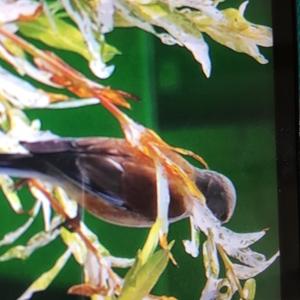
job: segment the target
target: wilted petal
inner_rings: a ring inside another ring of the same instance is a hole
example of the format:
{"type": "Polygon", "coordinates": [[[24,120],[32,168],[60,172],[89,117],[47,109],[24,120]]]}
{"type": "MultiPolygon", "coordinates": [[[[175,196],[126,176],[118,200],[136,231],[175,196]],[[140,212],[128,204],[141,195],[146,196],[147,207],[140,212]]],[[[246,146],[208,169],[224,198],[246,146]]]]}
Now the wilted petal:
{"type": "Polygon", "coordinates": [[[220,300],[231,300],[233,296],[237,290],[236,286],[234,285],[226,278],[227,279],[222,279],[218,284],[218,294],[217,299],[220,300]],[[225,288],[225,292],[222,291],[223,288],[225,288]]]}
{"type": "Polygon", "coordinates": [[[147,21],[151,24],[162,28],[174,38],[177,42],[185,47],[190,50],[196,60],[201,63],[204,72],[207,77],[209,77],[211,72],[211,64],[208,51],[208,46],[204,40],[202,35],[200,31],[189,23],[183,15],[176,13],[174,13],[166,8],[158,4],[146,5],[139,5],[133,2],[130,2],[129,6],[138,17],[147,21]]]}
{"type": "Polygon", "coordinates": [[[256,283],[255,279],[251,278],[245,282],[243,289],[243,294],[245,298],[245,300],[253,300],[255,299],[256,287],[256,283]]]}
{"type": "Polygon", "coordinates": [[[54,266],[48,271],[42,274],[37,280],[33,282],[29,288],[17,299],[20,300],[25,300],[30,299],[33,294],[37,292],[45,290],[52,282],[59,273],[66,263],[67,262],[71,255],[71,251],[67,250],[56,262],[54,266]]]}
{"type": "Polygon", "coordinates": [[[185,249],[185,251],[193,257],[198,257],[199,253],[200,239],[199,231],[195,228],[194,222],[192,216],[190,219],[190,220],[191,240],[184,240],[183,242],[185,249]]]}
{"type": "Polygon", "coordinates": [[[97,250],[99,252],[99,256],[106,256],[110,255],[109,251],[100,243],[98,237],[82,222],[81,221],[80,228],[82,233],[92,242],[94,246],[97,250]]]}
{"type": "Polygon", "coordinates": [[[249,233],[236,233],[225,227],[221,225],[220,221],[216,218],[208,207],[204,204],[200,203],[201,202],[195,198],[194,204],[194,208],[192,209],[193,217],[196,228],[198,228],[202,231],[207,235],[209,230],[211,230],[213,234],[215,242],[223,247],[229,255],[237,249],[245,248],[251,245],[257,241],[265,235],[266,231],[264,230],[259,232],[249,233]]]}
{"type": "Polygon", "coordinates": [[[97,10],[97,20],[99,25],[100,25],[102,33],[106,33],[112,31],[114,26],[114,18],[113,20],[114,12],[114,0],[100,0],[102,1],[98,1],[97,10]]]}
{"type": "Polygon", "coordinates": [[[1,130],[0,132],[0,153],[17,153],[21,154],[28,153],[28,152],[24,147],[19,144],[19,140],[14,137],[9,136],[9,134],[4,134],[1,130]]]}
{"type": "Polygon", "coordinates": [[[11,102],[15,107],[20,108],[26,108],[43,107],[47,106],[50,102],[50,98],[46,93],[42,91],[37,89],[27,82],[13,75],[1,67],[0,68],[0,95],[11,102]]]}
{"type": "Polygon", "coordinates": [[[22,17],[34,15],[40,6],[38,2],[30,0],[20,0],[16,1],[6,0],[1,0],[0,5],[0,23],[5,23],[14,21],[22,17]]]}
{"type": "Polygon", "coordinates": [[[261,264],[266,262],[266,257],[262,254],[254,251],[249,248],[246,248],[242,249],[232,249],[230,255],[240,261],[242,263],[249,266],[253,267],[261,265],[261,264]]]}
{"type": "Polygon", "coordinates": [[[23,211],[23,207],[20,199],[15,189],[14,181],[8,176],[6,175],[1,175],[0,178],[0,185],[3,192],[8,201],[12,208],[16,213],[22,213],[23,211]]]}
{"type": "Polygon", "coordinates": [[[86,258],[84,264],[85,282],[91,284],[95,286],[97,286],[101,285],[101,282],[105,287],[109,276],[102,266],[99,264],[99,260],[96,256],[95,254],[90,251],[87,251],[86,258]],[[99,275],[104,275],[104,277],[99,275]]]}
{"type": "Polygon", "coordinates": [[[109,256],[105,258],[108,260],[112,267],[121,268],[127,268],[131,267],[134,263],[135,259],[121,258],[119,257],[109,256]]]}
{"type": "MultiPolygon", "coordinates": [[[[50,229],[51,217],[52,213],[51,209],[51,205],[49,201],[45,196],[42,201],[43,218],[44,220],[45,231],[49,231],[50,229]]],[[[41,200],[41,197],[40,198],[41,200]]]]}
{"type": "Polygon", "coordinates": [[[206,276],[207,278],[211,278],[218,279],[220,270],[219,265],[217,249],[215,244],[213,235],[209,232],[207,240],[204,242],[203,247],[203,256],[204,264],[206,272],[206,276]]]}
{"type": "Polygon", "coordinates": [[[235,9],[231,8],[221,11],[223,17],[219,19],[214,19],[208,16],[203,16],[203,14],[196,12],[190,12],[186,13],[186,17],[192,21],[201,32],[205,32],[212,38],[221,44],[234,50],[235,51],[245,53],[253,57],[259,62],[263,64],[268,62],[260,52],[258,46],[271,47],[273,42],[272,35],[272,29],[266,26],[257,25],[247,21],[243,16],[247,2],[244,2],[239,9],[235,9]]]}
{"type": "Polygon", "coordinates": [[[24,234],[31,225],[35,219],[35,218],[39,211],[41,203],[39,202],[37,202],[33,209],[33,215],[21,226],[14,231],[6,234],[2,240],[0,242],[0,247],[2,246],[11,244],[15,242],[18,238],[24,234]]]}
{"type": "Polygon", "coordinates": [[[156,161],[155,167],[156,165],[156,171],[157,193],[157,218],[161,220],[162,221],[161,230],[161,235],[166,235],[168,232],[168,225],[169,227],[168,217],[170,198],[168,182],[167,175],[164,169],[160,163],[156,161]]]}
{"type": "Polygon", "coordinates": [[[221,244],[228,254],[231,255],[232,250],[239,248],[245,248],[253,244],[263,237],[267,231],[263,230],[258,232],[248,233],[236,233],[224,227],[218,227],[220,228],[212,229],[213,233],[214,231],[215,239],[216,243],[221,244]]]}
{"type": "Polygon", "coordinates": [[[128,7],[123,3],[119,1],[118,0],[115,4],[115,5],[117,9],[115,19],[116,26],[121,27],[135,26],[158,37],[165,43],[169,45],[173,45],[178,43],[173,37],[168,34],[162,33],[161,34],[156,32],[153,26],[148,22],[133,15],[132,12],[129,7],[128,7]]]}
{"type": "Polygon", "coordinates": [[[42,204],[43,214],[44,219],[45,231],[49,231],[50,230],[51,214],[51,205],[49,201],[49,200],[44,193],[35,187],[34,186],[30,186],[30,190],[34,197],[39,200],[42,204]]]}
{"type": "Polygon", "coordinates": [[[56,199],[62,207],[64,212],[66,213],[69,218],[71,218],[71,219],[76,217],[78,212],[78,205],[74,200],[70,198],[66,192],[60,187],[54,187],[53,192],[56,199]]]}
{"type": "Polygon", "coordinates": [[[42,232],[38,233],[31,238],[28,242],[26,246],[19,245],[10,249],[2,255],[0,257],[0,261],[7,261],[15,258],[24,260],[28,258],[34,251],[47,245],[55,239],[59,235],[59,231],[57,230],[53,230],[55,231],[47,232],[42,232]]]}
{"type": "Polygon", "coordinates": [[[237,289],[231,285],[228,279],[220,279],[208,278],[205,287],[202,292],[200,300],[231,300],[233,296],[237,289]],[[225,292],[222,292],[222,288],[225,288],[225,292]]]}
{"type": "Polygon", "coordinates": [[[215,300],[217,299],[218,291],[218,285],[221,280],[221,279],[208,278],[208,279],[204,288],[202,291],[200,300],[215,300]]]}
{"type": "Polygon", "coordinates": [[[87,249],[84,243],[78,234],[69,232],[66,228],[61,228],[61,232],[60,233],[63,240],[68,247],[71,251],[76,260],[79,264],[83,265],[86,259],[87,253],[87,249]]]}
{"type": "Polygon", "coordinates": [[[211,71],[211,63],[209,55],[209,48],[203,37],[201,33],[195,36],[189,33],[182,32],[178,32],[174,27],[175,30],[172,30],[172,27],[167,27],[168,32],[173,36],[182,44],[189,50],[190,50],[194,57],[202,66],[203,71],[206,76],[206,77],[210,77],[211,71]]]}
{"type": "Polygon", "coordinates": [[[251,278],[256,276],[270,266],[279,256],[279,252],[278,251],[275,255],[268,260],[264,262],[262,262],[259,266],[258,264],[254,267],[250,267],[238,264],[233,264],[234,271],[236,275],[239,279],[243,279],[243,280],[251,278]]]}
{"type": "Polygon", "coordinates": [[[0,247],[2,246],[11,244],[17,240],[22,234],[26,232],[29,227],[30,227],[34,220],[34,218],[29,218],[25,223],[16,230],[12,232],[6,234],[0,242],[0,247]]]}
{"type": "Polygon", "coordinates": [[[47,106],[48,109],[63,109],[72,108],[76,108],[84,106],[96,105],[100,103],[100,100],[96,98],[88,98],[90,99],[85,98],[83,99],[70,99],[63,102],[55,103],[53,103],[47,106]]]}
{"type": "Polygon", "coordinates": [[[7,51],[4,46],[3,47],[0,42],[0,57],[1,57],[14,67],[19,74],[23,76],[27,75],[40,82],[50,86],[56,87],[60,87],[59,85],[55,84],[50,80],[52,76],[52,74],[48,72],[41,70],[37,68],[31,63],[23,57],[21,56],[14,56],[7,51]]]}
{"type": "Polygon", "coordinates": [[[87,13],[83,8],[79,9],[74,6],[71,1],[67,0],[62,0],[62,4],[63,4],[67,12],[77,25],[82,34],[84,38],[92,58],[90,62],[90,67],[94,74],[100,78],[104,79],[109,77],[112,73],[114,69],[114,66],[107,66],[103,60],[101,56],[101,41],[97,40],[93,30],[93,24],[91,19],[87,13]]]}

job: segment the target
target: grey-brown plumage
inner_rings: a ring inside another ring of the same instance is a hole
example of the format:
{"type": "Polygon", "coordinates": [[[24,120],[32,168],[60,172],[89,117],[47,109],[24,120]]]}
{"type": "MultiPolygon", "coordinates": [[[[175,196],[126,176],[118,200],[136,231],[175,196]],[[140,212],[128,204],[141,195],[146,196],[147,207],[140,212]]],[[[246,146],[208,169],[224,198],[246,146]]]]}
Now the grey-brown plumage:
{"type": "MultiPolygon", "coordinates": [[[[23,146],[30,152],[24,155],[16,154],[0,154],[0,172],[19,177],[32,178],[40,178],[60,185],[68,191],[80,205],[96,216],[109,222],[125,226],[132,226],[139,227],[150,226],[156,218],[157,205],[156,194],[156,180],[154,164],[150,159],[142,158],[134,152],[125,140],[106,138],[85,138],[81,139],[57,139],[30,143],[24,142],[23,146]]],[[[223,222],[228,221],[232,215],[235,205],[235,190],[229,179],[216,172],[194,168],[194,174],[190,174],[199,188],[206,198],[207,205],[218,219],[223,222]]],[[[185,199],[178,191],[172,179],[169,184],[171,198],[169,212],[170,221],[175,221],[186,217],[190,215],[189,199],[185,199]]]]}

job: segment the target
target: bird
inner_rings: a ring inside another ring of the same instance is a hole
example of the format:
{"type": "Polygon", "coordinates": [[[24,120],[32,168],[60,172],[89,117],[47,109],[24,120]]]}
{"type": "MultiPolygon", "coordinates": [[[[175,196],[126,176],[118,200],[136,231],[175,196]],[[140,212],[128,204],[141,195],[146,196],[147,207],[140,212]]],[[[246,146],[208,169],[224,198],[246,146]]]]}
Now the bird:
{"type": "MultiPolygon", "coordinates": [[[[24,154],[15,153],[5,154],[0,154],[0,173],[19,178],[34,178],[60,186],[83,208],[97,217],[107,222],[126,227],[150,227],[155,221],[157,214],[156,170],[154,162],[149,158],[141,155],[133,149],[125,139],[102,137],[88,137],[86,138],[53,138],[46,140],[27,142],[21,142],[22,146],[28,151],[24,154]]],[[[233,183],[224,175],[215,171],[193,167],[191,177],[194,182],[206,199],[206,204],[216,218],[222,223],[228,222],[232,216],[236,205],[236,193],[233,183]]],[[[170,202],[168,216],[171,223],[191,216],[189,201],[186,197],[179,193],[175,183],[170,178],[169,183],[170,202]]]]}

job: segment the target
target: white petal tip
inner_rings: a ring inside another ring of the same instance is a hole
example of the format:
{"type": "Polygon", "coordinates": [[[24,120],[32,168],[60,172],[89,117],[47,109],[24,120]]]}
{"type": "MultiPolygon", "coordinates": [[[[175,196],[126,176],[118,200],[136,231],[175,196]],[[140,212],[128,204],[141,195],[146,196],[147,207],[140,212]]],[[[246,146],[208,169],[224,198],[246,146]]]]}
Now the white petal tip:
{"type": "Polygon", "coordinates": [[[115,68],[115,66],[107,66],[100,61],[91,61],[89,65],[91,70],[95,76],[96,75],[98,78],[102,79],[106,79],[111,76],[115,68]]]}
{"type": "Polygon", "coordinates": [[[239,11],[242,16],[244,16],[245,11],[249,3],[249,1],[244,1],[239,7],[239,11]]]}
{"type": "Polygon", "coordinates": [[[183,244],[185,248],[186,253],[190,254],[191,256],[195,258],[199,256],[199,250],[196,244],[191,241],[187,240],[185,240],[184,239],[183,244]]]}

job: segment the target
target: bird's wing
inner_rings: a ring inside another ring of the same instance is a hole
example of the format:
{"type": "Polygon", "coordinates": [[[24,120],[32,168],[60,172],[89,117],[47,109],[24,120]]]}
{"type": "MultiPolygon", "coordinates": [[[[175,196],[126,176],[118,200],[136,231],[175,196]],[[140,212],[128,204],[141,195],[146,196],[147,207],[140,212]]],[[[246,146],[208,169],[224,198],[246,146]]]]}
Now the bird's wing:
{"type": "Polygon", "coordinates": [[[42,153],[48,153],[71,152],[75,152],[98,153],[114,153],[113,149],[117,149],[119,151],[123,149],[127,143],[124,139],[111,138],[101,137],[94,137],[90,138],[61,138],[53,139],[31,142],[22,141],[21,144],[30,152],[35,154],[42,153]]]}
{"type": "MultiPolygon", "coordinates": [[[[148,220],[154,220],[157,212],[156,174],[154,165],[152,160],[146,157],[128,145],[126,141],[121,139],[95,138],[88,138],[84,139],[63,139],[30,143],[24,143],[24,145],[31,153],[35,157],[49,165],[49,170],[54,169],[53,178],[57,170],[80,188],[84,190],[97,195],[111,205],[118,208],[141,215],[148,220]]],[[[170,182],[170,192],[172,200],[170,204],[170,208],[169,217],[174,218],[185,214],[186,209],[181,194],[177,192],[177,188],[170,182]]]]}
{"type": "Polygon", "coordinates": [[[141,202],[139,198],[135,203],[130,204],[128,201],[135,198],[131,197],[128,192],[128,182],[132,183],[132,175],[136,175],[134,170],[139,169],[139,175],[138,181],[146,185],[156,179],[150,178],[152,174],[148,172],[143,172],[143,169],[149,169],[148,165],[144,165],[131,153],[125,140],[120,139],[102,138],[85,138],[83,139],[55,139],[46,141],[30,142],[22,142],[23,145],[31,154],[35,158],[49,166],[48,171],[53,174],[47,174],[54,177],[57,170],[80,188],[89,192],[96,194],[113,205],[118,207],[122,207],[135,210],[135,206],[141,202]]]}

